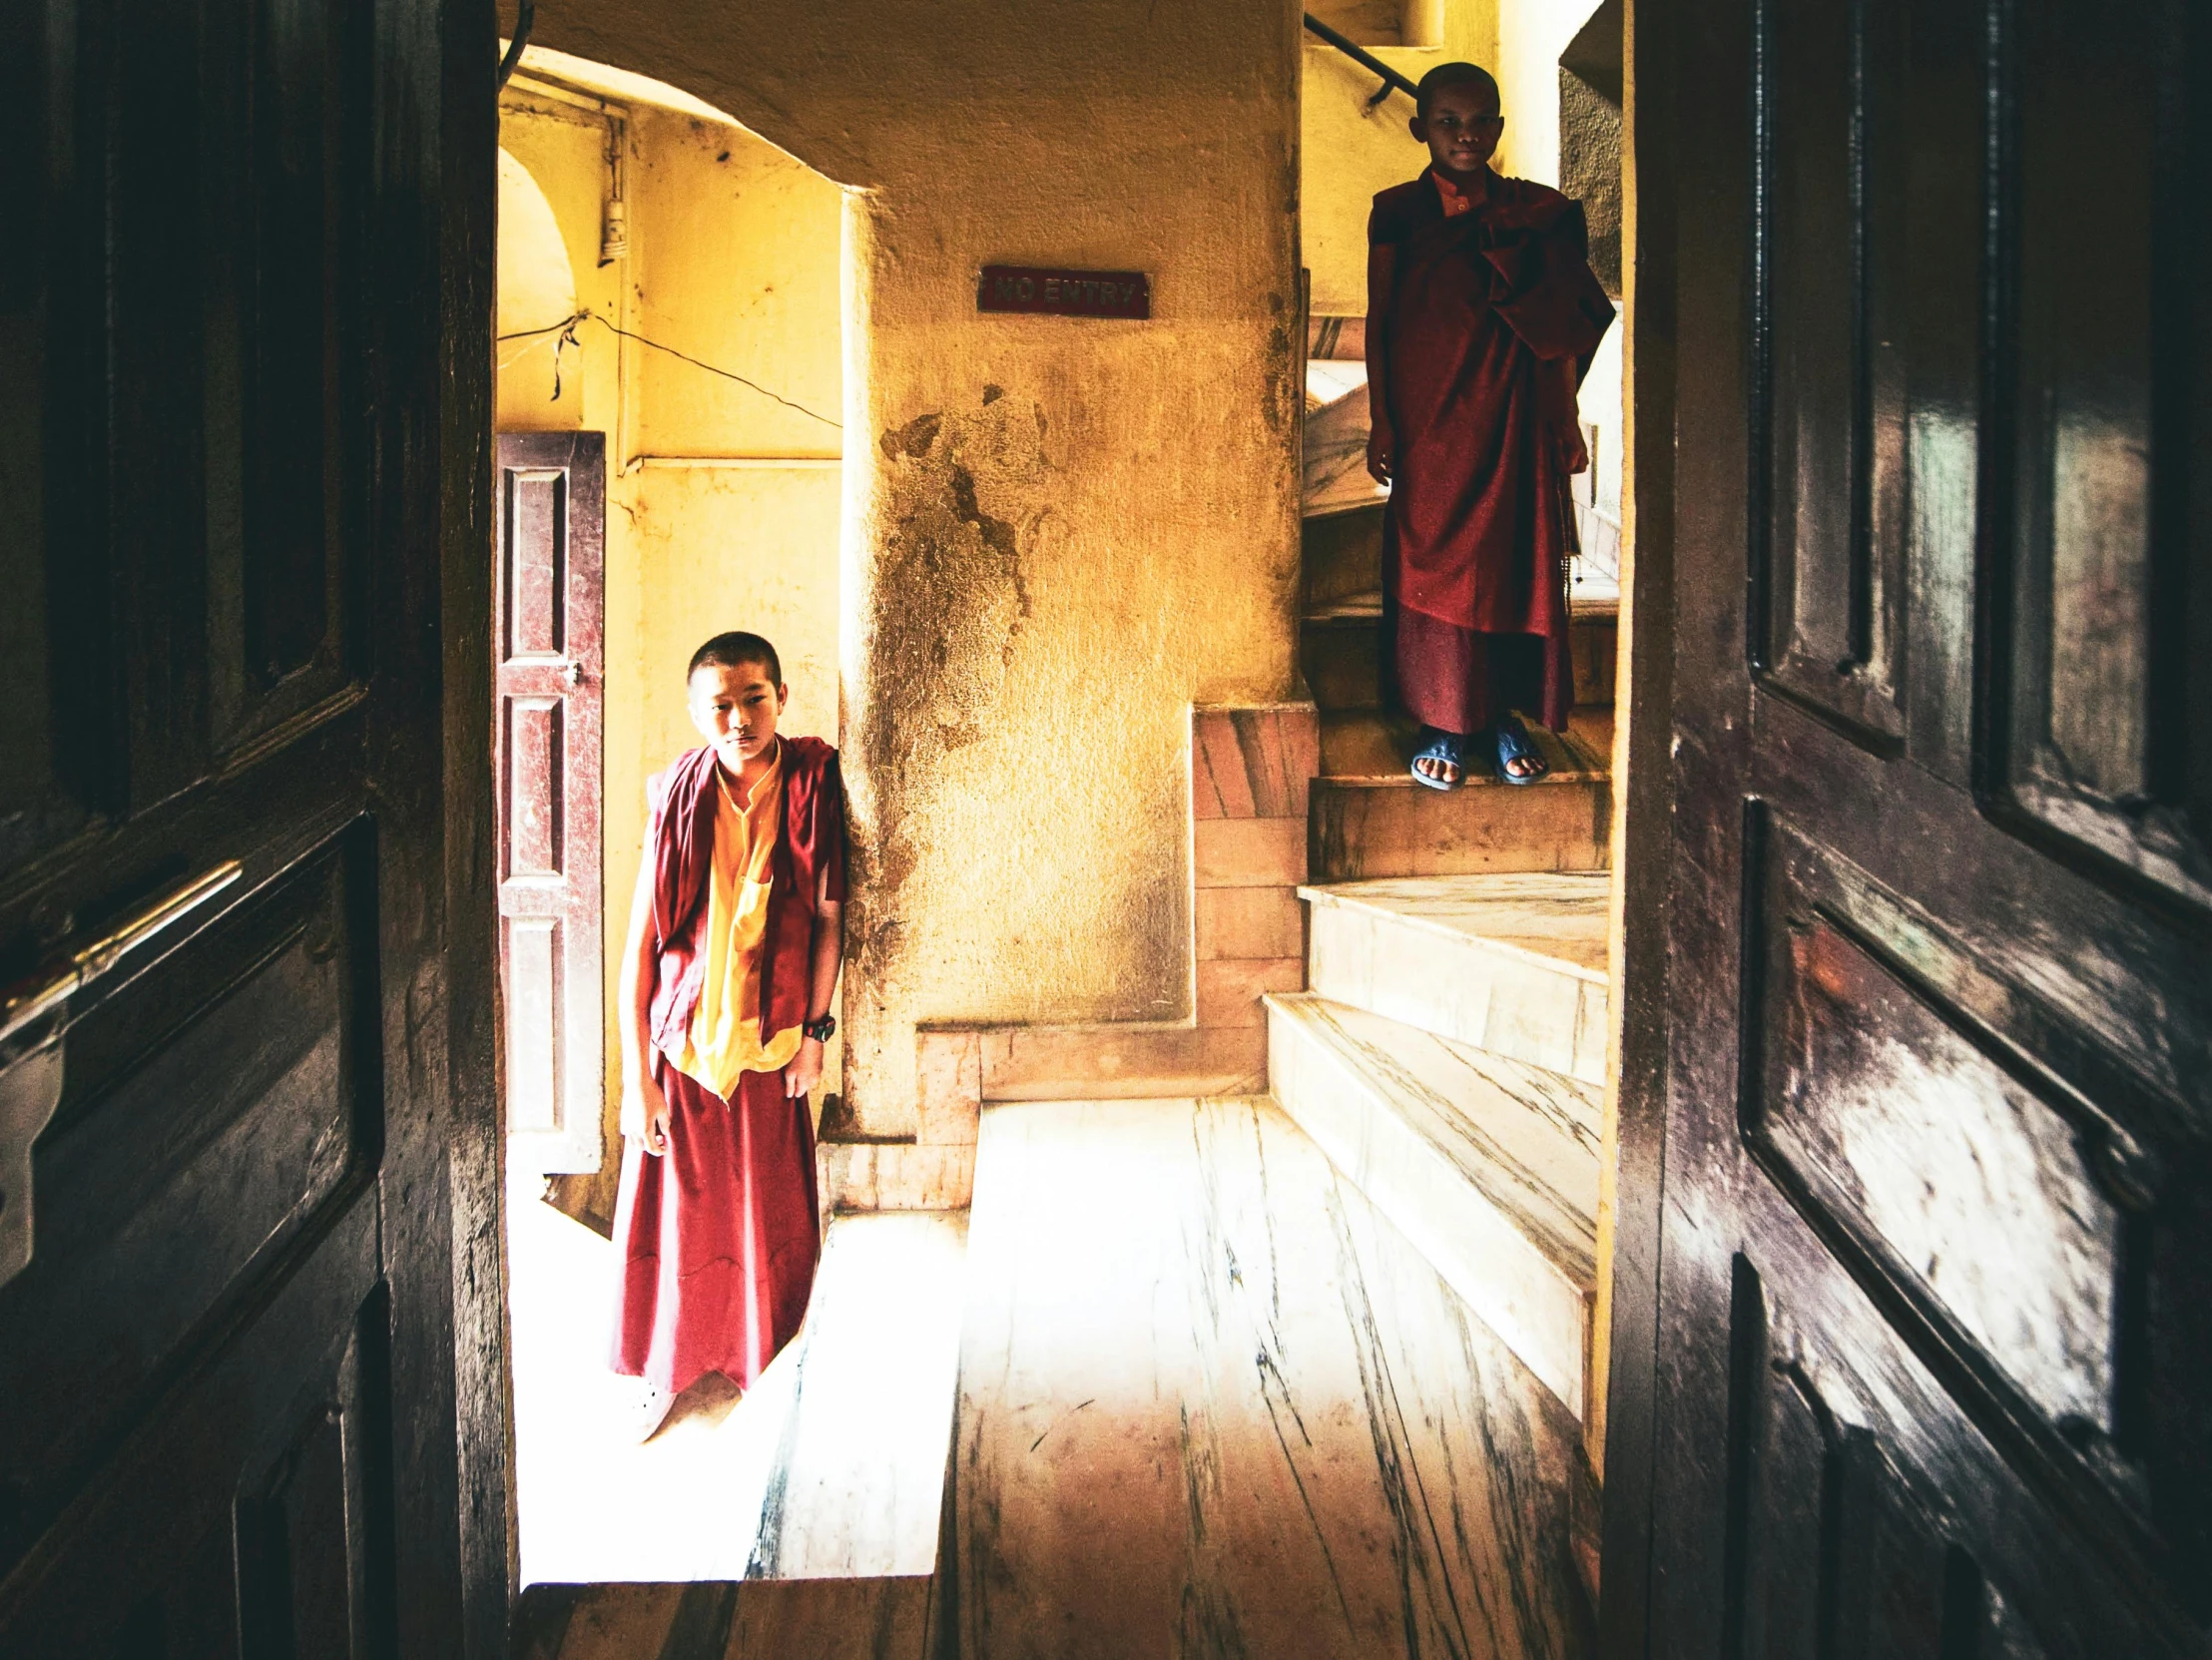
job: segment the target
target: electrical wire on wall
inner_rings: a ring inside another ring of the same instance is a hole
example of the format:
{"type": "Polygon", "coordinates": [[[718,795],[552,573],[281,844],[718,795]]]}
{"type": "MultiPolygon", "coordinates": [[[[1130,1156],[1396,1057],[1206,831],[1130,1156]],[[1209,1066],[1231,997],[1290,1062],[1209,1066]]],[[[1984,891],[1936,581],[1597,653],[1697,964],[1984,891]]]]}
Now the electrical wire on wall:
{"type": "Polygon", "coordinates": [[[555,333],[553,400],[561,396],[560,352],[569,345],[580,344],[576,331],[583,322],[594,322],[618,336],[665,353],[705,371],[736,382],[777,403],[839,431],[842,424],[735,372],[715,365],[616,324],[586,307],[556,322],[530,329],[520,330],[496,336],[496,343],[538,338],[555,333]]]}

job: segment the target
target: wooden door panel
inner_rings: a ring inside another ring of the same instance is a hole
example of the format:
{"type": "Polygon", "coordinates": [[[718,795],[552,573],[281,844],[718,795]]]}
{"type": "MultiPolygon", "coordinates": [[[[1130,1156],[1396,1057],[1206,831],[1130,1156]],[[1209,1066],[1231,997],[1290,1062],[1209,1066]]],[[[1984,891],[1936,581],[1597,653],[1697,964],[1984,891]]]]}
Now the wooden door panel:
{"type": "Polygon", "coordinates": [[[511,666],[533,661],[557,663],[566,652],[570,539],[570,443],[563,437],[508,437],[502,464],[502,576],[505,604],[504,663],[511,666]]]}
{"type": "Polygon", "coordinates": [[[2006,496],[1998,526],[1998,653],[2008,716],[1991,769],[2027,821],[2212,912],[2212,845],[2183,808],[2206,764],[2187,744],[2189,523],[2181,491],[2191,391],[2178,366],[2204,302],[2173,283],[2113,283],[2112,267],[2149,271],[2157,256],[2163,215],[2188,212],[2182,134],[2161,131],[2153,74],[2162,22],[2156,7],[2111,13],[2075,0],[2022,10],[2001,67],[2016,113],[2000,137],[1995,188],[2013,209],[1996,264],[2005,378],[1997,419],[2006,496]],[[2067,141],[2077,122],[2099,132],[2093,149],[2067,141]],[[2081,236],[2081,203],[2094,202],[2094,235],[2081,236]]]}
{"type": "Polygon", "coordinates": [[[1765,969],[1753,1034],[1766,1033],[1771,1052],[1747,1058],[1746,1142],[1825,1235],[1849,1239],[1852,1255],[1941,1326],[1945,1343],[1972,1347],[2051,1421],[2108,1436],[2112,1433],[2124,1202],[2108,1190],[2107,1119],[2029,1057],[1947,1001],[1891,950],[1900,933],[1868,928],[1883,912],[1875,902],[1853,915],[1843,883],[1822,891],[1804,878],[1829,861],[1779,828],[1770,830],[1753,926],[1765,969]]]}
{"type": "Polygon", "coordinates": [[[498,439],[498,729],[501,944],[509,1134],[513,1160],[547,1172],[584,1172],[600,1167],[604,1090],[601,768],[603,701],[604,435],[594,432],[501,434],[498,439]]]}
{"type": "Polygon", "coordinates": [[[1761,398],[1753,417],[1766,505],[1754,562],[1755,600],[1763,613],[1761,663],[1774,683],[1881,747],[1904,734],[1900,613],[1904,582],[1905,359],[1897,337],[1904,165],[1895,134],[1907,11],[1898,0],[1863,0],[1845,7],[1816,0],[1766,0],[1759,13],[1760,64],[1780,91],[1763,105],[1755,336],[1762,344],[1761,398]],[[1849,78],[1810,72],[1834,62],[1852,66],[1849,78]]]}
{"type": "Polygon", "coordinates": [[[378,1285],[375,1196],[363,1193],[336,1215],[215,1364],[162,1396],[153,1431],[132,1436],[45,1540],[42,1571],[20,1596],[0,1599],[0,1641],[25,1660],[108,1654],[127,1660],[148,1656],[394,1656],[389,1491],[393,1443],[386,1345],[390,1314],[378,1285]]]}
{"type": "Polygon", "coordinates": [[[1725,1489],[1725,1546],[1716,1552],[1715,1601],[1702,1620],[1710,1647],[1672,1643],[1670,1651],[1795,1660],[1946,1660],[1958,1655],[2016,1657],[2155,1652],[2157,1620],[2134,1607],[2143,1590],[2066,1546],[2057,1523],[2062,1503],[2020,1480],[2005,1458],[1958,1413],[1948,1392],[1894,1338],[1879,1308],[1830,1266],[1816,1238],[1778,1214],[1728,1265],[1719,1288],[1726,1297],[1728,1430],[1715,1465],[1725,1489]]]}
{"type": "Polygon", "coordinates": [[[538,878],[559,881],[570,872],[562,833],[567,747],[563,716],[565,700],[557,696],[510,696],[504,699],[504,794],[509,831],[503,849],[502,878],[538,878]]]}
{"type": "Polygon", "coordinates": [[[337,0],[47,0],[0,9],[0,119],[19,165],[0,170],[17,256],[0,275],[0,1653],[14,1657],[490,1654],[503,1650],[505,1547],[492,1102],[489,780],[489,249],[495,143],[489,10],[337,0]],[[179,890],[199,896],[145,941],[113,947],[115,925],[179,890]]]}
{"type": "Polygon", "coordinates": [[[2199,206],[2212,180],[2212,23],[2173,0],[2117,17],[2093,5],[1690,0],[1674,64],[1676,118],[1673,721],[1667,1084],[1654,1323],[1650,1647],[1656,1655],[2200,1655],[2212,1588],[2212,914],[2198,888],[2212,751],[2212,520],[2197,469],[2208,426],[2199,206]]]}
{"type": "Polygon", "coordinates": [[[0,1351],[0,1466],[8,1470],[9,1514],[0,1537],[0,1568],[11,1562],[159,1386],[219,1335],[227,1316],[285,1266],[291,1245],[373,1176],[381,1138],[374,1007],[374,933],[361,930],[361,906],[375,885],[364,834],[289,869],[78,1020],[70,1034],[64,1100],[36,1150],[37,1253],[28,1269],[0,1291],[0,1323],[46,1334],[44,1343],[0,1351]]]}
{"type": "Polygon", "coordinates": [[[234,184],[206,264],[208,489],[209,653],[217,751],[231,752],[337,693],[360,671],[360,479],[347,475],[362,455],[364,365],[345,343],[358,329],[363,217],[357,169],[369,106],[361,56],[365,10],[356,0],[308,0],[301,4],[249,6],[210,14],[205,33],[211,76],[246,118],[209,123],[207,171],[234,184]]]}
{"type": "MultiPolygon", "coordinates": [[[[2110,887],[2079,863],[2061,862],[1927,768],[1892,765],[1787,701],[1760,699],[1748,712],[1744,794],[1877,885],[1853,890],[1884,917],[1880,927],[1906,930],[1924,971],[1939,977],[1944,992],[1995,1032],[2017,1032],[2017,1042],[2092,1098],[2125,1099],[2132,1125],[2155,1124],[2160,1135],[2188,1135],[2203,1078],[2212,1074],[2212,985],[2195,971],[2203,960],[2203,942],[2156,910],[2116,905],[2110,887]],[[1904,910],[1883,902],[1884,892],[1910,901],[1904,910]],[[1961,958],[1941,947],[1946,937],[1970,954],[1961,958]]],[[[1732,851],[1744,834],[1740,800],[1713,827],[1732,851]]]]}

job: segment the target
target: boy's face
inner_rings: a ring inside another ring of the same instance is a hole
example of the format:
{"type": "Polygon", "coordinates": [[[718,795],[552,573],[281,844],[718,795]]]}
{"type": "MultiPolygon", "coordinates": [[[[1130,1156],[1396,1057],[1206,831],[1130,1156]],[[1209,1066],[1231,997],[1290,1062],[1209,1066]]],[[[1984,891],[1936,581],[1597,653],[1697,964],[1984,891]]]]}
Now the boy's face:
{"type": "Polygon", "coordinates": [[[1485,169],[1498,145],[1503,123],[1495,93],[1477,84],[1462,83],[1434,89],[1426,117],[1415,116],[1409,125],[1412,136],[1428,146],[1434,168],[1448,175],[1470,177],[1485,169]]]}
{"type": "Polygon", "coordinates": [[[691,674],[688,690],[688,705],[695,727],[716,753],[722,765],[735,775],[748,763],[765,755],[776,739],[778,721],[788,699],[788,688],[774,683],[765,664],[745,663],[733,666],[705,664],[691,674]]]}

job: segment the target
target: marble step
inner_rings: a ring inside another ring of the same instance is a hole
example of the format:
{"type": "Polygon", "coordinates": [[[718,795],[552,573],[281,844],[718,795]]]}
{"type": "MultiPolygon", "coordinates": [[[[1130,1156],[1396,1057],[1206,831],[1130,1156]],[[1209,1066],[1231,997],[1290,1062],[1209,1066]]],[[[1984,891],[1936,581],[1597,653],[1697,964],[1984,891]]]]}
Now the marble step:
{"type": "Polygon", "coordinates": [[[1595,1234],[1603,1088],[1454,1042],[1373,1013],[1307,994],[1269,996],[1271,1087],[1284,1108],[1481,1319],[1578,1419],[1585,1401],[1595,1275],[1595,1234]]]}
{"type": "Polygon", "coordinates": [[[1457,791],[1440,793],[1415,785],[1406,770],[1414,729],[1409,721],[1367,710],[1323,715],[1321,772],[1310,792],[1308,874],[1312,881],[1512,871],[1577,871],[1604,868],[1609,861],[1612,806],[1607,746],[1595,747],[1579,711],[1563,736],[1532,728],[1531,735],[1552,766],[1551,774],[1531,786],[1506,786],[1490,772],[1473,771],[1457,791]]]}
{"type": "MultiPolygon", "coordinates": [[[[1382,703],[1382,602],[1379,587],[1350,593],[1315,595],[1310,591],[1301,631],[1301,665],[1316,702],[1325,711],[1378,708],[1382,703]]],[[[1617,648],[1617,600],[1577,607],[1572,615],[1569,638],[1577,705],[1610,705],[1614,700],[1614,655],[1617,648]]]]}
{"type": "Polygon", "coordinates": [[[1607,941],[1610,875],[1602,871],[1388,878],[1299,888],[1310,909],[1307,987],[1316,995],[1600,1086],[1605,1080],[1607,1029],[1607,941]]]}
{"type": "Polygon", "coordinates": [[[1578,1430],[1557,1399],[1273,1101],[1243,1099],[992,1104],[981,1116],[945,1591],[963,1660],[1123,1660],[1130,1656],[1273,1656],[1341,1660],[1390,1654],[1576,1660],[1589,1653],[1571,1555],[1578,1430]]]}
{"type": "Polygon", "coordinates": [[[748,1580],[926,1577],[936,1563],[955,1383],[967,1230],[965,1212],[884,1212],[834,1217],[827,1232],[815,1293],[793,1368],[793,1400],[770,1471],[745,1576],[748,1580]]]}

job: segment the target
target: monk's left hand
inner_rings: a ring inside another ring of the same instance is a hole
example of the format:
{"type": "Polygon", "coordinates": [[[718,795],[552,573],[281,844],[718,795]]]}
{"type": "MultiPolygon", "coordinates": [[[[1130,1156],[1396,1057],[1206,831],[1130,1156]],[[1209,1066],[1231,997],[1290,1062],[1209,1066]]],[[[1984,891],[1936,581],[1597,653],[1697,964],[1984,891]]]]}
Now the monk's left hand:
{"type": "Polygon", "coordinates": [[[820,1081],[824,1065],[825,1047],[820,1040],[808,1036],[803,1041],[797,1054],[784,1071],[787,1098],[798,1099],[809,1098],[820,1081]]]}

